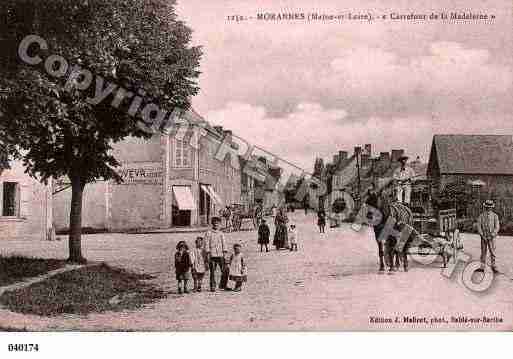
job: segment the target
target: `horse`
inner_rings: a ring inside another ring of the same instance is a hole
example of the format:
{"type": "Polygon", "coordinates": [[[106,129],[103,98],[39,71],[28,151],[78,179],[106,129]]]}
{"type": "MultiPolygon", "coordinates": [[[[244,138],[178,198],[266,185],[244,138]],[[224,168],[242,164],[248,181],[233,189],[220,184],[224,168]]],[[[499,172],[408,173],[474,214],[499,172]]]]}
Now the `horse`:
{"type": "Polygon", "coordinates": [[[416,236],[416,231],[412,230],[406,242],[400,250],[396,249],[397,239],[393,236],[389,236],[383,241],[379,240],[381,235],[389,218],[393,218],[395,222],[395,228],[401,231],[406,226],[413,228],[413,213],[405,204],[391,201],[391,197],[386,195],[386,192],[381,192],[379,196],[378,209],[382,213],[382,218],[380,223],[374,226],[375,238],[378,246],[379,270],[381,272],[385,270],[385,262],[389,268],[389,272],[393,272],[397,270],[402,262],[405,273],[408,271],[408,264],[407,251],[412,240],[416,236]]]}

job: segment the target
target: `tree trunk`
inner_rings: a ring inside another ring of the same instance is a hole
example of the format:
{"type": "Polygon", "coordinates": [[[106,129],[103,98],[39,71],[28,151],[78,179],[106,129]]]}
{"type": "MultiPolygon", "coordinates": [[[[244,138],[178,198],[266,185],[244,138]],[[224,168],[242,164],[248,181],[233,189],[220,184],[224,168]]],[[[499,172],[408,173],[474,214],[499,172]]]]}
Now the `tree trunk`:
{"type": "Polygon", "coordinates": [[[74,263],[85,263],[86,261],[82,255],[81,244],[82,218],[82,204],[83,192],[85,184],[79,176],[74,176],[71,178],[72,188],[72,192],[70,216],[69,248],[69,257],[68,261],[74,263]]]}

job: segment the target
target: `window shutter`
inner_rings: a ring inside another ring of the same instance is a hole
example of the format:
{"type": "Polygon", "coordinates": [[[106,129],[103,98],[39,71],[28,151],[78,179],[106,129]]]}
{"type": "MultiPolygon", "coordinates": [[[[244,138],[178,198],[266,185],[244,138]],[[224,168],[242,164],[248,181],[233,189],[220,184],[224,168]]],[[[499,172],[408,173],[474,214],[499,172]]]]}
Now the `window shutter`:
{"type": "Polygon", "coordinates": [[[26,183],[22,183],[18,186],[19,188],[19,204],[20,208],[19,215],[22,218],[28,218],[30,215],[30,203],[32,195],[31,191],[31,187],[30,184],[26,183]]]}

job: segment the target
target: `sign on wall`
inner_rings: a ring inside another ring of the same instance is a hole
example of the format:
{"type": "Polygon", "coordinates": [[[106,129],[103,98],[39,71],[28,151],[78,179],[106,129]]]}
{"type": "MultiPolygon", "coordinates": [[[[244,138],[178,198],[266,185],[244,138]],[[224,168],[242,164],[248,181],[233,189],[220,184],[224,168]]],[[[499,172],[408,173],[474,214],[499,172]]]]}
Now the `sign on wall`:
{"type": "Polygon", "coordinates": [[[151,184],[158,185],[163,183],[163,171],[161,167],[131,166],[123,167],[117,170],[118,174],[122,177],[123,181],[121,184],[125,185],[142,184],[151,184]]]}

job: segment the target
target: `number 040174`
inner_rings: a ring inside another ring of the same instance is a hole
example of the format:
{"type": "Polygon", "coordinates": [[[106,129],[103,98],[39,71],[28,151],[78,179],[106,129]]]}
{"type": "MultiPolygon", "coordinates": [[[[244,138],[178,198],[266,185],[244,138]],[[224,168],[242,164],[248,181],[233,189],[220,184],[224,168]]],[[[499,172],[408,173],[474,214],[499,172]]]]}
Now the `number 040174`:
{"type": "Polygon", "coordinates": [[[39,345],[37,344],[8,344],[8,351],[11,352],[35,352],[39,351],[39,345]]]}

